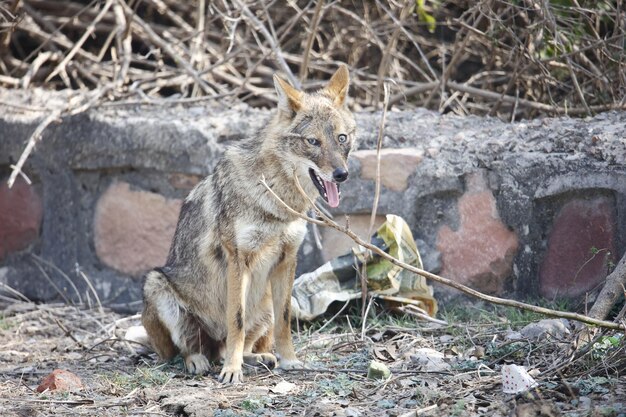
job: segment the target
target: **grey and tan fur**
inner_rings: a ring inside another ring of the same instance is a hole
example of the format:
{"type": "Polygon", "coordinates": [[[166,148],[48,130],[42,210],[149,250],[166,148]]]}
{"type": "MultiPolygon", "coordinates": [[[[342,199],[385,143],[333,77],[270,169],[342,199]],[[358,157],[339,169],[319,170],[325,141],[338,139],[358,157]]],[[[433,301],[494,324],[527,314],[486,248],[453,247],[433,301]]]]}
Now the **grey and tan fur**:
{"type": "Polygon", "coordinates": [[[305,213],[311,206],[295,187],[294,171],[307,194],[313,199],[320,194],[335,206],[339,200],[337,183],[347,179],[347,158],[355,143],[355,121],[345,104],[349,81],[347,68],[341,65],[324,89],[312,94],[300,92],[278,77],[274,77],[279,103],[275,116],[258,135],[227,151],[213,173],[195,187],[184,202],[166,265],[149,272],[145,277],[143,323],[154,348],[165,361],[180,352],[190,373],[206,373],[210,362],[225,358],[220,377],[221,382],[242,382],[242,363],[262,363],[272,368],[278,362],[281,368],[288,369],[303,366],[296,358],[290,331],[290,300],[296,264],[296,254],[306,232],[306,223],[286,210],[259,181],[262,176],[277,195],[298,212],[305,213]]]}

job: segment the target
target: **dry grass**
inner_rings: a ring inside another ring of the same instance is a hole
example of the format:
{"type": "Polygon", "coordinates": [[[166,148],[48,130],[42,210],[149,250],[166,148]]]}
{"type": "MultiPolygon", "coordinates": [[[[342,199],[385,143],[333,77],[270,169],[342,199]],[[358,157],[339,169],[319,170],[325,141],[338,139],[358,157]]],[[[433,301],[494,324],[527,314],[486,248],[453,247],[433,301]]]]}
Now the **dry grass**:
{"type": "Polygon", "coordinates": [[[271,106],[275,100],[270,76],[278,70],[294,84],[310,88],[320,85],[313,80],[326,79],[340,62],[347,62],[352,69],[355,110],[379,108],[385,80],[390,80],[392,105],[403,107],[420,106],[463,114],[488,114],[510,119],[549,114],[583,115],[626,106],[625,15],[621,2],[564,0],[401,1],[397,0],[364,2],[275,0],[271,1],[79,0],[6,0],[0,3],[0,85],[18,89],[36,86],[90,90],[107,87],[105,100],[129,100],[157,103],[162,99],[183,100],[212,99],[242,101],[254,106],[271,106]]]}

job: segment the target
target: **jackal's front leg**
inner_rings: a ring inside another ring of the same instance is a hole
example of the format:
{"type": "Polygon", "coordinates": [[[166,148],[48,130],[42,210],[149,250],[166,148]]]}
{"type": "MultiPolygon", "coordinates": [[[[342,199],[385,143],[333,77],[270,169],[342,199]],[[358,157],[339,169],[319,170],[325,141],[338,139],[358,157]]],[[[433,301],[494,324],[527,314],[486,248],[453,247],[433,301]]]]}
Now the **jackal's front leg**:
{"type": "Polygon", "coordinates": [[[271,284],[274,314],[275,327],[274,328],[276,353],[279,360],[279,367],[283,369],[291,369],[304,367],[302,362],[297,359],[295,353],[292,340],[290,323],[291,319],[291,296],[296,266],[296,258],[297,248],[287,249],[283,260],[276,268],[271,277],[271,284]]]}
{"type": "Polygon", "coordinates": [[[235,257],[230,257],[228,264],[227,291],[227,306],[226,310],[227,326],[227,334],[225,350],[226,351],[224,365],[219,377],[219,382],[230,383],[237,383],[243,381],[242,367],[245,338],[245,334],[246,296],[250,282],[250,272],[243,262],[241,262],[235,257]]]}

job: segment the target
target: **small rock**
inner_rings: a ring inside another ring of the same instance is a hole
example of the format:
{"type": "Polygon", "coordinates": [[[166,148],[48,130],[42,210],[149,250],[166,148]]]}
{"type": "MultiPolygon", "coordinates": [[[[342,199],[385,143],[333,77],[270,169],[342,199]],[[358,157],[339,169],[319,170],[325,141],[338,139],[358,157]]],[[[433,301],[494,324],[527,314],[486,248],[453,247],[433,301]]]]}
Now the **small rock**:
{"type": "Polygon", "coordinates": [[[387,379],[391,374],[391,372],[387,366],[379,362],[375,361],[371,361],[368,370],[367,377],[370,379],[387,379]]]}
{"type": "Polygon", "coordinates": [[[467,357],[474,357],[477,359],[482,359],[485,355],[485,348],[481,346],[474,346],[474,347],[468,350],[466,354],[467,357]]]}
{"type": "Polygon", "coordinates": [[[40,393],[47,390],[51,391],[68,392],[78,391],[84,388],[82,381],[78,376],[66,370],[56,369],[52,373],[45,377],[41,384],[37,387],[36,391],[40,393]]]}
{"type": "Polygon", "coordinates": [[[346,417],[360,417],[362,414],[357,409],[350,407],[349,407],[344,410],[346,417]]]}
{"type": "Polygon", "coordinates": [[[586,396],[582,396],[580,397],[579,398],[579,407],[585,409],[591,409],[591,398],[586,396]]]}
{"type": "Polygon", "coordinates": [[[433,349],[427,348],[418,349],[410,355],[411,361],[421,366],[422,370],[426,371],[435,372],[446,371],[450,369],[450,365],[446,362],[445,363],[444,354],[433,349]]]}
{"type": "Polygon", "coordinates": [[[519,331],[524,338],[535,340],[542,338],[549,335],[558,338],[562,337],[570,333],[568,326],[569,324],[567,320],[561,319],[547,319],[537,322],[529,324],[519,331]]]}
{"type": "Polygon", "coordinates": [[[505,336],[505,339],[510,340],[519,340],[523,338],[522,334],[520,332],[516,331],[508,330],[505,336]]]}
{"type": "Polygon", "coordinates": [[[438,148],[432,147],[429,148],[428,147],[426,151],[431,158],[435,158],[439,153],[440,152],[438,148]]]}
{"type": "Polygon", "coordinates": [[[293,390],[296,386],[295,384],[286,381],[282,381],[278,383],[272,388],[270,388],[270,392],[277,394],[285,395],[286,394],[293,390]]]}
{"type": "Polygon", "coordinates": [[[379,401],[378,400],[377,405],[378,407],[383,409],[387,409],[394,408],[396,405],[395,401],[387,399],[383,399],[379,401]]]}

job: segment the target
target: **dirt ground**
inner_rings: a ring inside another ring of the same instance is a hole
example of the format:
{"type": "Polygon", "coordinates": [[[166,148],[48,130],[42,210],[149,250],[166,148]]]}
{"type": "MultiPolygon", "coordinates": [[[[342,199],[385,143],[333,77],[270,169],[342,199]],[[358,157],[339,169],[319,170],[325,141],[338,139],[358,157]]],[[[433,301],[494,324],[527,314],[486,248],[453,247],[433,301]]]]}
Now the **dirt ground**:
{"type": "Polygon", "coordinates": [[[540,318],[513,310],[470,304],[439,313],[448,325],[420,322],[409,316],[397,316],[373,307],[364,328],[356,308],[347,308],[347,314],[326,317],[313,323],[294,323],[294,339],[299,356],[310,369],[286,372],[247,368],[244,385],[228,386],[217,382],[218,364],[207,377],[191,377],[185,374],[180,360],[167,364],[159,364],[154,354],[121,339],[128,327],[139,323],[138,317],[124,317],[109,311],[92,310],[64,305],[37,305],[29,303],[12,303],[0,311],[0,416],[375,416],[383,415],[396,416],[626,416],[626,349],[623,334],[604,331],[593,342],[572,350],[577,331],[530,339],[520,336],[519,329],[540,318]],[[503,394],[501,367],[506,364],[524,365],[540,385],[525,395],[503,394]],[[36,391],[43,378],[55,369],[64,369],[78,375],[84,387],[76,392],[36,391]],[[384,363],[391,371],[391,376],[383,380],[367,379],[367,367],[372,360],[384,363]]]}

